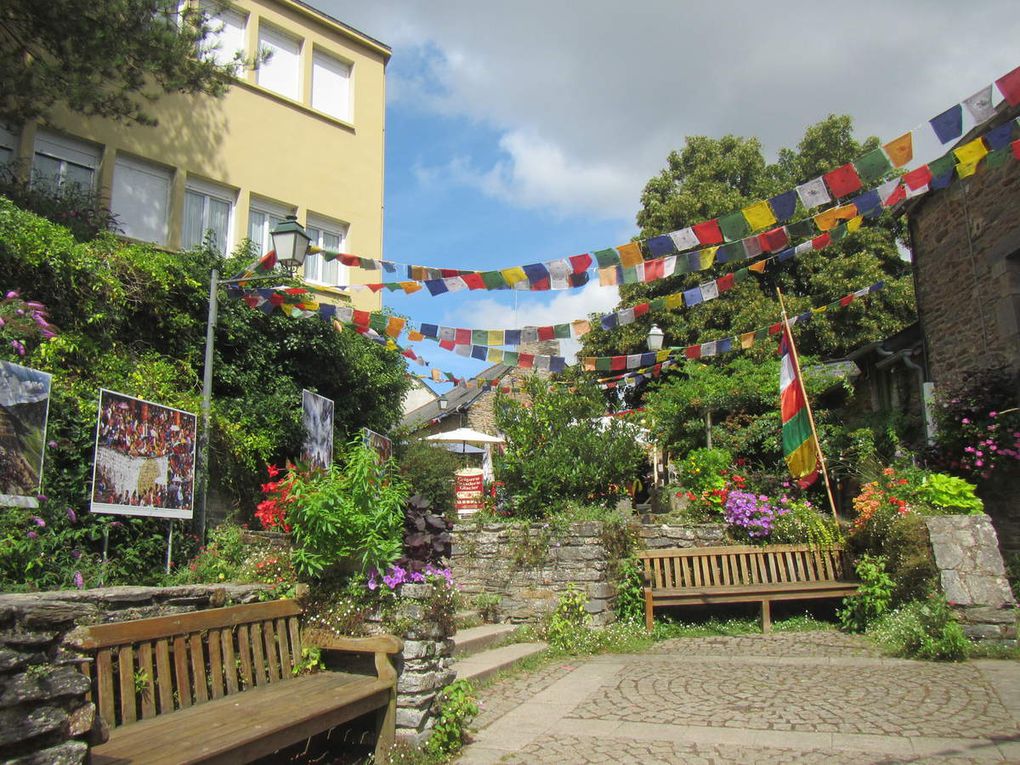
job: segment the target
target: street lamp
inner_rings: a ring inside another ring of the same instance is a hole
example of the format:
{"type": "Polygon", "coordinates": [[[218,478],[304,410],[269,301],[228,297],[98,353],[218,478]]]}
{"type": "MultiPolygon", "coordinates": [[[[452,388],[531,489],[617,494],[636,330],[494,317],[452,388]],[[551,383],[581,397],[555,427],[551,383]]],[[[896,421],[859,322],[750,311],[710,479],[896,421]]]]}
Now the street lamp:
{"type": "Polygon", "coordinates": [[[444,396],[438,399],[438,404],[441,412],[445,412],[448,408],[449,402],[447,398],[444,396]]]}
{"type": "Polygon", "coordinates": [[[302,225],[298,223],[295,215],[287,215],[285,219],[269,232],[277,258],[277,262],[292,273],[303,266],[307,252],[310,239],[302,225]]]}
{"type": "MultiPolygon", "coordinates": [[[[211,271],[201,410],[202,418],[202,429],[199,453],[199,476],[201,487],[196,498],[197,531],[203,545],[205,540],[206,510],[209,470],[209,439],[215,330],[218,312],[217,298],[219,285],[279,279],[279,274],[220,280],[218,268],[211,271]]],[[[293,276],[294,272],[303,265],[306,256],[310,238],[294,215],[288,215],[285,220],[269,232],[278,262],[293,276]]]]}
{"type": "Polygon", "coordinates": [[[657,325],[653,325],[649,331],[647,338],[647,346],[650,351],[657,351],[661,350],[663,343],[664,333],[657,325]]]}

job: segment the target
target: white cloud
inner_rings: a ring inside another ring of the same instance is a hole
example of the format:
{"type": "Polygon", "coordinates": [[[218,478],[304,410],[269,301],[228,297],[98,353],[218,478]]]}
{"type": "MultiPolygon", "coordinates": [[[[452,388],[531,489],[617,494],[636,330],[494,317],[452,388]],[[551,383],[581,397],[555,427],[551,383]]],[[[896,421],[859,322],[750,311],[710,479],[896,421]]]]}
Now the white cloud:
{"type": "MultiPolygon", "coordinates": [[[[530,326],[544,326],[586,318],[593,313],[602,313],[613,310],[619,301],[619,292],[616,287],[606,288],[593,281],[580,290],[549,293],[522,292],[518,294],[517,308],[512,302],[508,304],[493,298],[483,297],[448,312],[441,323],[449,326],[478,328],[509,329],[530,326]]],[[[561,340],[561,353],[572,363],[580,345],[576,340],[561,340]]]]}
{"type": "Polygon", "coordinates": [[[583,4],[525,0],[498,4],[464,0],[411,4],[393,1],[321,0],[323,8],[393,46],[390,95],[401,108],[474,121],[496,131],[499,144],[451,164],[429,156],[431,172],[523,207],[623,219],[634,214],[644,183],[663,166],[667,154],[691,134],[759,136],[769,152],[797,143],[807,126],[834,112],[854,115],[859,134],[894,138],[1015,66],[1020,20],[1010,0],[995,0],[964,6],[948,0],[860,0],[848,14],[813,0],[792,0],[779,4],[718,0],[641,0],[627,4],[612,0],[588,0],[583,4]]]}

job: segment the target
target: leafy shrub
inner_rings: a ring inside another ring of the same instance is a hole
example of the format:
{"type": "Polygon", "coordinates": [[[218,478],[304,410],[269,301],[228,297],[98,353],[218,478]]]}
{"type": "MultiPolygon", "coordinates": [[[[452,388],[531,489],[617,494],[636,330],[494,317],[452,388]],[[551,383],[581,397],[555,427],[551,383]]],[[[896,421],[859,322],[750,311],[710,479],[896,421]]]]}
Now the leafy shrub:
{"type": "Polygon", "coordinates": [[[550,618],[547,631],[547,640],[552,650],[576,655],[590,654],[596,650],[596,644],[590,626],[590,616],[586,609],[587,597],[572,584],[569,584],[566,590],[559,598],[558,603],[550,618]]]}
{"type": "Polygon", "coordinates": [[[617,597],[615,606],[617,617],[620,622],[643,624],[644,618],[644,602],[643,575],[640,562],[638,558],[631,556],[622,560],[618,568],[617,581],[617,597]]]}
{"type": "Polygon", "coordinates": [[[451,535],[452,525],[445,516],[432,514],[430,501],[418,494],[408,500],[405,509],[402,565],[412,572],[422,572],[428,564],[441,564],[450,557],[452,539],[451,535]]]}
{"type": "Polygon", "coordinates": [[[225,523],[209,531],[207,545],[199,549],[197,554],[187,566],[183,566],[177,571],[172,580],[175,584],[200,583],[210,583],[220,581],[240,581],[241,571],[248,556],[249,550],[242,538],[243,530],[235,524],[225,523]]]}
{"type": "Polygon", "coordinates": [[[392,465],[380,465],[375,452],[358,440],[349,443],[342,467],[334,464],[327,470],[304,474],[295,473],[289,496],[288,521],[292,524],[295,544],[293,559],[297,571],[304,577],[321,577],[329,570],[344,565],[365,571],[371,568],[384,569],[399,557],[402,548],[404,507],[407,497],[405,487],[392,465]]]}
{"type": "Polygon", "coordinates": [[[842,541],[842,534],[837,524],[831,518],[824,515],[809,501],[804,499],[792,499],[785,496],[780,498],[780,504],[786,510],[774,519],[772,530],[768,538],[769,544],[809,544],[819,547],[826,547],[834,545],[842,541]]]}
{"type": "Polygon", "coordinates": [[[422,439],[415,439],[398,450],[397,458],[401,474],[413,494],[420,495],[430,502],[434,513],[448,516],[454,514],[454,474],[461,466],[461,459],[457,454],[422,439]]]}
{"type": "Polygon", "coordinates": [[[725,487],[725,480],[720,481],[720,477],[728,473],[733,462],[732,454],[725,449],[713,448],[701,448],[690,451],[680,464],[679,477],[681,484],[689,491],[699,494],[703,491],[725,487]]]}
{"type": "Polygon", "coordinates": [[[855,568],[860,584],[857,593],[843,600],[843,607],[837,612],[842,628],[851,632],[863,632],[887,611],[892,600],[893,581],[886,572],[884,558],[865,555],[858,562],[855,568]]]}
{"type": "Polygon", "coordinates": [[[67,228],[78,241],[90,241],[102,232],[116,230],[116,216],[102,203],[99,193],[74,183],[65,183],[57,187],[50,183],[41,182],[31,183],[26,174],[19,174],[19,163],[10,163],[0,166],[0,196],[6,197],[20,207],[67,228]]]}
{"type": "Polygon", "coordinates": [[[472,605],[479,613],[482,620],[487,623],[496,623],[498,619],[502,598],[494,593],[481,593],[472,598],[472,605]]]}
{"type": "Polygon", "coordinates": [[[469,681],[460,679],[445,687],[437,697],[438,713],[432,732],[425,746],[426,753],[439,757],[447,757],[459,751],[464,744],[469,724],[477,715],[479,711],[475,689],[469,681]]]}
{"type": "Polygon", "coordinates": [[[920,481],[911,487],[912,498],[918,505],[918,509],[923,515],[982,514],[984,506],[982,500],[975,495],[976,486],[961,478],[941,473],[923,473],[920,481]]]}
{"type": "Polygon", "coordinates": [[[902,657],[946,661],[960,661],[966,658],[969,644],[961,626],[954,620],[948,604],[942,596],[933,596],[926,599],[913,601],[883,616],[868,629],[867,634],[894,655],[902,657]]]}
{"type": "Polygon", "coordinates": [[[644,456],[633,426],[615,417],[606,423],[597,419],[604,414],[605,400],[590,381],[580,380],[569,389],[562,385],[550,386],[544,379],[534,376],[523,382],[527,400],[523,402],[502,393],[497,395],[495,409],[497,427],[508,437],[505,453],[497,458],[497,473],[501,476],[514,513],[527,518],[542,518],[555,513],[570,499],[605,505],[613,504],[636,479],[644,462],[644,456]]]}

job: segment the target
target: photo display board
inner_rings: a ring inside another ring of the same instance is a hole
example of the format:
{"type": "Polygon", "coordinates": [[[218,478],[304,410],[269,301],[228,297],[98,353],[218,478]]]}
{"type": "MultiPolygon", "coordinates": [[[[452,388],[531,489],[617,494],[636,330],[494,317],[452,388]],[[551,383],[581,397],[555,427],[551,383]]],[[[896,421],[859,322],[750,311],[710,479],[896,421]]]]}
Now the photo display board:
{"type": "Polygon", "coordinates": [[[302,413],[305,436],[302,452],[302,460],[313,466],[326,469],[333,461],[334,401],[306,390],[302,390],[302,413]]]}
{"type": "Polygon", "coordinates": [[[192,518],[194,505],[197,417],[191,413],[102,389],[100,395],[91,505],[92,512],[184,519],[192,518]]]}
{"type": "Polygon", "coordinates": [[[0,364],[0,506],[38,507],[36,496],[40,493],[46,445],[46,435],[52,375],[3,360],[0,364]]]}

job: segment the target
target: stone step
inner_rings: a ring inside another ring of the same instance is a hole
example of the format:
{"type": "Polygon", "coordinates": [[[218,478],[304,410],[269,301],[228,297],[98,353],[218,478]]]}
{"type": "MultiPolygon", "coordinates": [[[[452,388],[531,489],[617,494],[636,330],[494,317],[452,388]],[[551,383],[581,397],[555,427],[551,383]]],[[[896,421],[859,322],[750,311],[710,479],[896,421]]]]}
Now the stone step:
{"type": "Polygon", "coordinates": [[[457,679],[466,679],[476,683],[499,672],[510,668],[518,662],[526,658],[543,652],[549,647],[542,641],[532,643],[519,643],[486,650],[463,658],[459,658],[453,663],[452,668],[456,673],[457,679]]]}
{"type": "Polygon", "coordinates": [[[464,610],[456,612],[455,616],[455,622],[459,628],[465,625],[476,625],[482,623],[482,619],[479,611],[475,610],[464,610]]]}
{"type": "Polygon", "coordinates": [[[454,646],[453,655],[457,657],[465,656],[482,650],[509,637],[516,629],[513,625],[503,624],[484,624],[480,626],[459,630],[453,637],[454,646]]]}

